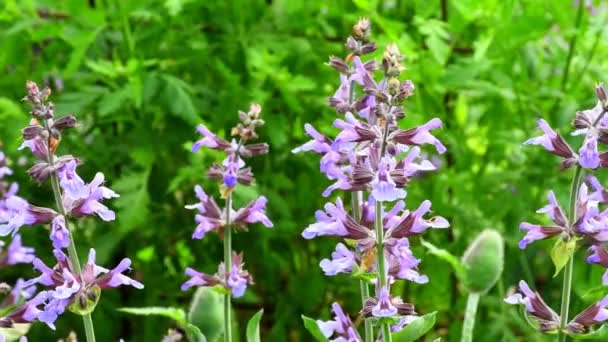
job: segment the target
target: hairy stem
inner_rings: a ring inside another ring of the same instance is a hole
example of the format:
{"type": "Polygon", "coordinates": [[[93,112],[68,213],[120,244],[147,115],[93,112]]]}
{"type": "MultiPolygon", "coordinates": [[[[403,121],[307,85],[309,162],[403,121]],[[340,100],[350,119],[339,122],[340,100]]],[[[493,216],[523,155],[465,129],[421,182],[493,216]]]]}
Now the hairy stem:
{"type": "MultiPolygon", "coordinates": [[[[226,223],[224,231],[224,263],[226,276],[228,276],[232,267],[232,231],[230,225],[230,213],[232,205],[232,194],[230,193],[227,197],[225,202],[226,204],[226,223]]],[[[231,317],[231,294],[229,293],[224,296],[224,342],[232,342],[231,317]]]]}
{"type": "MultiPolygon", "coordinates": [[[[361,191],[351,192],[352,198],[351,196],[352,214],[354,218],[358,223],[360,220],[360,197],[361,191]]],[[[373,328],[372,324],[368,319],[364,318],[364,325],[365,329],[364,342],[373,342],[373,328]]],[[[360,292],[362,305],[364,305],[366,299],[370,296],[369,291],[369,287],[367,281],[363,279],[360,279],[360,292]]]]}
{"type": "MultiPolygon", "coordinates": [[[[383,240],[384,235],[383,222],[383,207],[382,202],[376,200],[375,205],[375,224],[376,238],[378,270],[378,288],[382,288],[387,286],[387,276],[385,268],[384,241],[383,240]]],[[[388,323],[384,322],[381,327],[382,329],[383,340],[386,342],[392,341],[392,335],[391,337],[390,327],[388,323]]]]}
{"type": "MultiPolygon", "coordinates": [[[[77,251],[74,240],[74,232],[70,229],[65,207],[63,205],[60,186],[56,171],[53,171],[50,176],[50,180],[57,209],[60,215],[62,215],[65,219],[65,227],[70,233],[70,242],[68,246],[68,257],[75,271],[78,275],[81,274],[82,270],[77,251]]],[[[90,312],[82,316],[85,333],[87,342],[96,342],[93,322],[90,312]]],[[[47,161],[53,170],[55,159],[54,153],[49,153],[47,161]]],[[[49,129],[48,123],[44,121],[45,129],[49,129]]],[[[47,143],[47,147],[52,145],[47,143]]]]}
{"type": "MultiPolygon", "coordinates": [[[[566,341],[567,336],[564,331],[565,328],[568,321],[569,307],[570,303],[572,282],[573,264],[573,257],[571,256],[565,268],[564,273],[562,287],[562,295],[560,313],[560,327],[557,340],[561,342],[566,341]]],[[[569,217],[569,227],[572,232],[573,229],[573,225],[576,221],[576,203],[580,186],[582,179],[582,166],[577,165],[570,190],[569,217]]]]}
{"type": "Polygon", "coordinates": [[[478,293],[470,292],[468,296],[464,322],[461,338],[461,342],[473,342],[473,333],[475,322],[475,318],[479,300],[481,295],[478,293]]]}

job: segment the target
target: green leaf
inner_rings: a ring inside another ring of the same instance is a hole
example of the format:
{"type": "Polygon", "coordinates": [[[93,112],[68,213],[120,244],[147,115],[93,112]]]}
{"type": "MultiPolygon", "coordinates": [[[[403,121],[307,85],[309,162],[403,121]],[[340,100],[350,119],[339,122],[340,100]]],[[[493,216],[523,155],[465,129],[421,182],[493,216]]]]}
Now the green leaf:
{"type": "Polygon", "coordinates": [[[259,311],[248,321],[247,328],[246,327],[247,342],[259,342],[261,341],[260,336],[260,330],[259,326],[263,313],[263,309],[259,311]]]}
{"type": "Polygon", "coordinates": [[[182,309],[169,307],[142,307],[140,308],[121,308],[117,309],[118,311],[134,315],[145,316],[160,316],[167,317],[172,319],[181,325],[187,325],[186,314],[182,309]]]}
{"type": "Polygon", "coordinates": [[[198,327],[192,324],[188,323],[183,328],[188,336],[188,340],[190,341],[203,342],[207,342],[205,335],[203,335],[198,327]]]}
{"type": "Polygon", "coordinates": [[[394,334],[393,335],[393,342],[411,342],[416,341],[426,334],[435,325],[436,319],[436,312],[432,312],[416,319],[409,324],[405,326],[402,330],[394,334]]]}
{"type": "Polygon", "coordinates": [[[565,242],[562,238],[558,238],[555,243],[551,251],[550,255],[555,267],[555,272],[553,276],[554,278],[559,274],[562,269],[568,262],[573,255],[576,249],[577,243],[577,239],[571,239],[565,242]]]}
{"type": "Polygon", "coordinates": [[[199,118],[191,95],[192,90],[190,85],[180,79],[168,74],[163,74],[162,77],[165,82],[164,98],[172,114],[182,119],[188,123],[194,125],[198,124],[199,118]]]}
{"type": "Polygon", "coordinates": [[[465,279],[465,271],[464,267],[458,257],[452,255],[449,251],[442,249],[438,248],[432,244],[426,241],[421,239],[421,244],[428,250],[430,254],[434,255],[450,264],[454,270],[458,278],[462,281],[465,279]]]}
{"type": "Polygon", "coordinates": [[[308,331],[315,339],[315,340],[325,342],[329,340],[324,336],[315,320],[310,318],[303,315],[301,315],[305,327],[308,331]]]}
{"type": "Polygon", "coordinates": [[[224,297],[208,287],[199,287],[196,291],[192,299],[187,318],[187,322],[199,328],[201,332],[205,335],[208,341],[213,342],[217,341],[224,332],[223,316],[224,308],[224,297]]]}

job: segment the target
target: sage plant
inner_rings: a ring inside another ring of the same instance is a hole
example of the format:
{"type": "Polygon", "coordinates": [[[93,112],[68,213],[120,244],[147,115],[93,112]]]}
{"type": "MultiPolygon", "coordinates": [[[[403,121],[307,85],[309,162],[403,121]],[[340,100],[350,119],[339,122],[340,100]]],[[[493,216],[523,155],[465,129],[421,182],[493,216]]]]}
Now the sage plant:
{"type": "Polygon", "coordinates": [[[232,341],[231,319],[231,297],[238,298],[244,295],[247,286],[253,283],[253,277],[244,269],[243,254],[232,251],[232,230],[246,230],[249,224],[260,223],[269,228],[274,226],[265,213],[267,201],[265,197],[261,196],[244,207],[235,211],[232,206],[232,196],[238,184],[249,187],[254,181],[254,177],[250,167],[246,167],[244,159],[268,153],[269,148],[266,143],[248,144],[253,140],[258,138],[256,129],[265,123],[261,118],[261,106],[253,103],[247,113],[239,111],[239,123],[230,131],[233,136],[238,137],[238,142],[235,138],[229,142],[219,137],[210,131],[201,123],[196,130],[204,137],[194,143],[192,147],[192,152],[198,152],[202,146],[224,152],[226,157],[221,164],[214,163],[207,171],[208,177],[218,181],[220,196],[224,201],[224,207],[220,208],[213,197],[207,194],[200,185],[196,185],[194,189],[199,202],[185,207],[197,211],[195,218],[197,225],[192,235],[192,239],[202,239],[207,233],[215,231],[223,237],[224,261],[219,265],[217,273],[212,275],[199,272],[192,268],[187,268],[185,274],[191,278],[180,287],[184,291],[193,286],[202,286],[218,288],[224,293],[224,341],[232,341]]]}
{"type": "Polygon", "coordinates": [[[27,96],[23,99],[31,105],[31,123],[22,130],[23,142],[20,149],[29,149],[37,160],[27,172],[40,185],[50,181],[56,205],[55,209],[34,206],[24,199],[13,194],[1,202],[5,223],[0,224],[0,235],[16,235],[20,228],[26,226],[49,225],[49,234],[55,259],[55,267],[50,267],[37,257],[31,262],[40,275],[23,283],[21,288],[30,288],[34,285],[40,285],[43,289],[16,307],[0,319],[2,326],[9,327],[16,323],[25,323],[37,320],[46,323],[51,329],[55,329],[55,321],[67,309],[83,317],[87,342],[95,341],[95,334],[91,315],[99,300],[103,289],[129,285],[139,289],[143,288],[142,284],[122,273],[130,269],[131,260],[125,257],[114,269],[107,269],[95,263],[95,249],[90,248],[86,265],[81,266],[73,237],[74,233],[69,224],[69,219],[92,216],[98,216],[105,221],[115,220],[115,213],[103,204],[103,200],[118,197],[116,193],[103,185],[105,176],[99,171],[88,185],[76,172],[76,168],[82,163],[79,159],[70,155],[57,156],[56,152],[65,131],[75,127],[77,123],[75,116],[69,115],[56,119],[54,105],[48,100],[51,92],[48,87],[40,90],[34,82],[27,82],[27,96]]]}
{"type": "MultiPolygon", "coordinates": [[[[378,66],[375,60],[362,61],[361,57],[376,50],[376,44],[370,41],[370,21],[362,18],[354,25],[352,35],[346,40],[346,47],[350,51],[346,59],[331,56],[329,65],[340,73],[340,84],[334,96],[329,99],[329,104],[341,116],[333,122],[339,133],[332,139],[320,133],[310,124],[305,124],[305,130],[312,139],[293,152],[312,151],[322,155],[320,169],[333,183],[322,193],[326,198],[335,190],[352,192],[352,210],[348,213],[340,197],[315,214],[317,221],[304,229],[302,236],[307,239],[323,236],[334,236],[345,240],[338,243],[330,259],[321,260],[320,265],[326,275],[332,276],[343,272],[361,279],[362,314],[365,318],[365,342],[375,341],[372,324],[375,320],[382,329],[377,335],[386,341],[391,341],[391,333],[399,330],[416,318],[414,306],[390,294],[390,286],[399,278],[422,284],[429,282],[428,277],[417,272],[420,261],[411,251],[409,238],[423,233],[429,228],[446,228],[450,225],[444,217],[423,218],[431,209],[431,202],[426,200],[412,212],[405,210],[406,187],[417,173],[436,169],[431,162],[421,157],[420,145],[432,144],[440,154],[447,149],[429,131],[441,127],[441,122],[437,117],[422,125],[408,129],[400,129],[398,121],[406,116],[403,107],[404,101],[414,93],[414,85],[410,80],[400,81],[403,57],[395,44],[386,46],[379,68],[383,76],[380,81],[374,80],[378,66]],[[375,296],[370,296],[367,289],[370,283],[375,285],[375,296]]],[[[332,307],[337,320],[327,322],[316,321],[324,336],[336,341],[363,341],[336,302],[332,307]]]]}
{"type": "MultiPolygon", "coordinates": [[[[519,246],[522,250],[535,241],[547,239],[554,240],[551,256],[556,268],[556,275],[564,268],[559,315],[544,301],[539,293],[535,291],[524,281],[519,281],[519,291],[504,300],[510,304],[524,304],[527,311],[526,315],[535,323],[537,329],[544,333],[558,333],[558,341],[565,341],[568,335],[592,334],[598,326],[608,320],[608,295],[570,319],[569,314],[573,268],[573,258],[577,249],[587,245],[589,252],[588,262],[608,268],[608,252],[604,246],[608,239],[608,210],[600,208],[608,202],[607,192],[593,174],[598,169],[608,167],[608,152],[599,152],[598,143],[604,144],[608,143],[608,99],[603,85],[597,85],[596,92],[599,100],[594,108],[577,112],[572,123],[574,130],[571,135],[584,135],[584,140],[577,153],[544,119],[537,120],[543,135],[526,140],[525,145],[540,145],[549,152],[562,158],[561,169],[574,169],[567,211],[559,204],[553,191],[548,191],[548,204],[536,212],[547,216],[553,222],[548,225],[523,222],[519,228],[527,233],[520,242],[519,246]]],[[[605,274],[602,280],[603,285],[608,285],[608,278],[605,274]]]]}

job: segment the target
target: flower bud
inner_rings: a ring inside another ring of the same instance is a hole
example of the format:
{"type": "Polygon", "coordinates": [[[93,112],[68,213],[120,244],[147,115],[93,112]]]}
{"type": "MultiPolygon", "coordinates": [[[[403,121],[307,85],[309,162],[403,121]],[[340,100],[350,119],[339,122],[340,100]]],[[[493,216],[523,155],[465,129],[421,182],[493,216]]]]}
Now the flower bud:
{"type": "Polygon", "coordinates": [[[401,64],[403,57],[400,53],[396,44],[389,44],[386,48],[383,55],[382,64],[385,74],[390,77],[395,77],[399,75],[404,68],[401,64]]]}
{"type": "Polygon", "coordinates": [[[42,135],[44,129],[42,126],[38,125],[31,125],[22,129],[22,135],[24,140],[30,140],[42,135]]]}
{"type": "Polygon", "coordinates": [[[343,60],[340,58],[331,55],[328,65],[339,72],[343,74],[348,74],[350,71],[348,64],[343,60]]]}
{"type": "Polygon", "coordinates": [[[601,83],[596,86],[596,92],[598,99],[602,104],[603,107],[607,107],[608,105],[608,96],[605,87],[603,83],[601,83]]]}
{"type": "Polygon", "coordinates": [[[463,255],[462,262],[465,269],[465,274],[464,284],[468,291],[476,293],[485,293],[493,287],[503,271],[504,257],[503,245],[504,245],[502,236],[496,230],[485,230],[474,240],[463,255]]]}
{"type": "Polygon", "coordinates": [[[366,42],[369,40],[369,36],[371,31],[371,27],[370,22],[368,18],[361,18],[353,27],[352,34],[354,38],[361,41],[366,42]]]}
{"type": "Polygon", "coordinates": [[[75,117],[72,115],[67,115],[55,121],[53,127],[59,130],[61,130],[75,127],[77,122],[75,117]]]}

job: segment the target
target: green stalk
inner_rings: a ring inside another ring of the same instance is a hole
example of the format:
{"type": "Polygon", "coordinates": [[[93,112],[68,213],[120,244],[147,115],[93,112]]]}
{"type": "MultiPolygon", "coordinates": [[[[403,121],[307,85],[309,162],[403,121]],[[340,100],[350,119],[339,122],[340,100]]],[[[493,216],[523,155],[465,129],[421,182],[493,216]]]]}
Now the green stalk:
{"type": "MultiPolygon", "coordinates": [[[[377,251],[378,273],[378,283],[380,289],[387,285],[387,279],[385,267],[384,248],[383,235],[384,237],[383,220],[383,207],[382,202],[376,200],[375,213],[375,223],[376,239],[377,251]]],[[[391,342],[392,338],[389,324],[385,322],[381,324],[383,339],[386,342],[391,342]]]]}
{"type": "MultiPolygon", "coordinates": [[[[61,190],[56,172],[52,172],[50,176],[50,180],[56,205],[58,211],[60,215],[64,216],[66,229],[70,232],[70,243],[68,247],[68,257],[77,274],[80,275],[82,270],[79,260],[77,251],[74,240],[74,233],[70,228],[65,209],[62,202],[61,190]]],[[[82,316],[85,333],[87,342],[96,342],[93,322],[90,312],[82,316]]],[[[49,156],[47,161],[54,170],[54,155],[49,152],[49,156]]],[[[48,124],[44,119],[43,121],[45,128],[50,132],[48,124]]],[[[47,142],[47,147],[50,151],[51,144],[47,142]]]]}
{"type": "Polygon", "coordinates": [[[461,342],[473,342],[473,333],[476,313],[480,297],[480,293],[470,292],[468,296],[464,322],[463,329],[461,337],[461,342]]]}
{"type": "MultiPolygon", "coordinates": [[[[562,294],[560,314],[560,328],[558,332],[558,341],[562,342],[566,341],[567,336],[563,331],[568,321],[569,307],[571,295],[573,264],[573,257],[571,256],[565,268],[564,273],[562,287],[562,294]]],[[[576,220],[576,202],[582,178],[582,166],[577,165],[570,190],[569,223],[570,231],[576,220]]]]}
{"type": "MultiPolygon", "coordinates": [[[[352,193],[351,201],[352,207],[352,214],[355,220],[358,222],[360,221],[360,203],[359,196],[361,192],[357,191],[352,193]]],[[[370,297],[368,284],[366,280],[360,278],[360,292],[362,305],[364,305],[367,298],[370,297]]],[[[365,329],[364,342],[373,342],[373,328],[372,324],[368,319],[364,318],[364,325],[365,329]]]]}
{"type": "MultiPolygon", "coordinates": [[[[230,193],[227,197],[225,202],[226,204],[226,223],[224,231],[224,258],[225,274],[227,275],[230,273],[232,265],[232,233],[230,225],[230,213],[232,205],[232,194],[230,193]]],[[[232,342],[231,317],[231,293],[227,293],[224,298],[224,342],[232,342]]]]}

